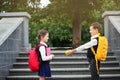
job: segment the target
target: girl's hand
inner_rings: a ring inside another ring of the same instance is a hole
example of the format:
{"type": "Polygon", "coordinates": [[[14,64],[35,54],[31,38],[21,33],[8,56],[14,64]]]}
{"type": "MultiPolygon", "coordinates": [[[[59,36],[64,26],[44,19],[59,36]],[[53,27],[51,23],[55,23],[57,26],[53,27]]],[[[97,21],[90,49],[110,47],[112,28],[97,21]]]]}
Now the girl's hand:
{"type": "Polygon", "coordinates": [[[51,55],[53,60],[55,56],[52,54],[51,55]]]}

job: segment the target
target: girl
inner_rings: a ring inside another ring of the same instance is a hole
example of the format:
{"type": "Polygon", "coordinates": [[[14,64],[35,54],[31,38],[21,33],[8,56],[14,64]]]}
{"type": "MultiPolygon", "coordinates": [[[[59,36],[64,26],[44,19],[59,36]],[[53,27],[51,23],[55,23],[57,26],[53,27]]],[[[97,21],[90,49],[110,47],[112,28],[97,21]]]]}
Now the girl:
{"type": "Polygon", "coordinates": [[[54,55],[52,54],[48,56],[46,56],[46,49],[47,45],[46,42],[47,42],[49,38],[49,34],[47,30],[43,30],[43,29],[39,31],[38,35],[38,39],[39,43],[41,46],[37,46],[37,50],[39,54],[41,64],[40,65],[40,69],[38,73],[38,75],[39,77],[40,75],[39,80],[45,80],[45,77],[51,77],[51,72],[49,63],[51,59],[52,60],[54,57],[54,55]]]}

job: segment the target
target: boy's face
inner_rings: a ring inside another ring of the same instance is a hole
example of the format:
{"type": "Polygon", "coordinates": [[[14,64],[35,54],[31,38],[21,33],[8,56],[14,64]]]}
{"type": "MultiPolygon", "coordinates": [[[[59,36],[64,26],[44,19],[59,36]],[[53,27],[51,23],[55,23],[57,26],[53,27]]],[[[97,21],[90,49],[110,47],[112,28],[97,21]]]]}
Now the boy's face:
{"type": "Polygon", "coordinates": [[[93,26],[90,26],[90,31],[89,31],[91,35],[92,36],[97,35],[99,33],[98,30],[99,29],[94,29],[93,26]]]}

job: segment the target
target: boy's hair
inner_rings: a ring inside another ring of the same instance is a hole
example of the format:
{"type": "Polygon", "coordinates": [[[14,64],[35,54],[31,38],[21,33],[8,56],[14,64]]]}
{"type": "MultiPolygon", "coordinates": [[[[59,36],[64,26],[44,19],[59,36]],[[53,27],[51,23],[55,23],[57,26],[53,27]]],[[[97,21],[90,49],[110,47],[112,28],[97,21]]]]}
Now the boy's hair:
{"type": "Polygon", "coordinates": [[[48,33],[50,33],[46,30],[43,29],[39,31],[37,37],[38,41],[40,41],[40,38],[43,37],[48,33]]]}
{"type": "Polygon", "coordinates": [[[93,29],[98,29],[99,33],[101,31],[101,27],[102,27],[100,23],[99,22],[95,22],[93,23],[89,26],[93,26],[93,29]]]}

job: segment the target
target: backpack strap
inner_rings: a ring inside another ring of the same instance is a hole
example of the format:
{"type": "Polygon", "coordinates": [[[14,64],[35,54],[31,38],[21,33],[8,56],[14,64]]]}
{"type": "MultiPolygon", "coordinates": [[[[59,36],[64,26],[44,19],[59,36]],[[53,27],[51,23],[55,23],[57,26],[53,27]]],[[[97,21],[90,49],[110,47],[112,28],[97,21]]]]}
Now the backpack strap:
{"type": "Polygon", "coordinates": [[[44,46],[45,48],[47,47],[43,44],[39,44],[36,46],[41,47],[39,46],[44,46]]]}
{"type": "Polygon", "coordinates": [[[96,55],[95,51],[93,47],[90,48],[94,55],[96,55]]]}
{"type": "MultiPolygon", "coordinates": [[[[40,52],[38,53],[39,49],[40,46],[44,46],[45,47],[45,52],[47,47],[44,44],[38,44],[36,48],[37,48],[37,52],[39,56],[38,56],[39,61],[42,62],[41,53],[40,52]],[[39,53],[40,53],[40,54],[39,53]]],[[[47,54],[46,55],[47,55],[47,54]]]]}
{"type": "MultiPolygon", "coordinates": [[[[45,52],[47,47],[44,45],[44,44],[38,44],[38,47],[43,46],[45,47],[45,52]]],[[[46,55],[47,55],[47,54],[46,53],[46,55]]]]}
{"type": "MultiPolygon", "coordinates": [[[[94,48],[92,47],[90,48],[94,55],[95,56],[96,64],[97,73],[99,74],[98,63],[98,59],[96,58],[96,54],[94,48]]],[[[98,37],[98,41],[99,40],[100,34],[98,37]]],[[[99,46],[99,43],[98,44],[99,46]]],[[[97,52],[97,51],[96,50],[96,52],[97,52]]]]}
{"type": "MultiPolygon", "coordinates": [[[[94,48],[92,47],[90,48],[94,55],[95,56],[96,64],[97,73],[99,74],[98,63],[98,59],[96,58],[96,54],[94,48]]],[[[98,38],[99,40],[99,35],[98,38]]],[[[99,44],[98,43],[98,45],[99,45],[99,44]]],[[[97,51],[96,50],[96,52],[97,52],[97,51]]]]}
{"type": "Polygon", "coordinates": [[[91,47],[91,50],[95,56],[96,64],[97,73],[99,74],[98,65],[98,60],[97,60],[95,51],[93,47],[91,47]]]}

